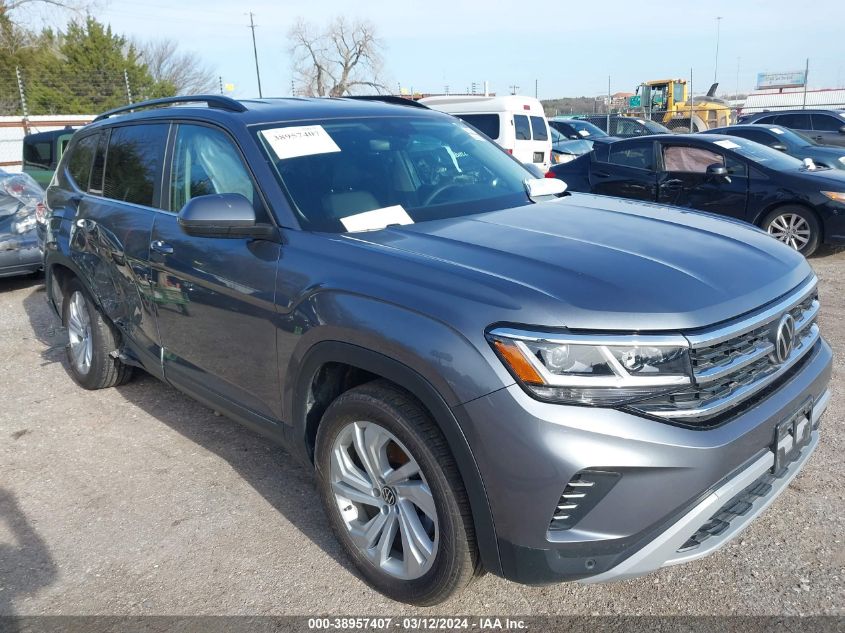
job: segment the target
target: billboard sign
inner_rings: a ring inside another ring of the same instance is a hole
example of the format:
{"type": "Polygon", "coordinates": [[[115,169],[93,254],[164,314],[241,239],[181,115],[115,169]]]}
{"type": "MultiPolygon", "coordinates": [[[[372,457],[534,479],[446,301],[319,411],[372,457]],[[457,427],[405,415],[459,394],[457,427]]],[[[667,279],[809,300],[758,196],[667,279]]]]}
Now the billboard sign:
{"type": "Polygon", "coordinates": [[[758,73],[757,78],[757,88],[758,90],[769,89],[804,87],[806,84],[806,75],[805,71],[795,71],[791,72],[771,73],[758,73]]]}

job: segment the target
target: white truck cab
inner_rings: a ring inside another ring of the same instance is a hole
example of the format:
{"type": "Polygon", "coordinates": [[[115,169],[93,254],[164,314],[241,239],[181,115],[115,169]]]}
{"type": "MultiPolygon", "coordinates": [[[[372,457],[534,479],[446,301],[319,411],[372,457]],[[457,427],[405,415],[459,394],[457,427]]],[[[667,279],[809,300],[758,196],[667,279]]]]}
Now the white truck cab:
{"type": "Polygon", "coordinates": [[[546,171],[550,167],[552,144],[547,121],[541,103],[536,98],[516,95],[504,96],[477,96],[473,95],[453,96],[446,95],[423,98],[419,102],[430,108],[453,115],[467,122],[489,137],[523,163],[534,163],[546,171]]]}

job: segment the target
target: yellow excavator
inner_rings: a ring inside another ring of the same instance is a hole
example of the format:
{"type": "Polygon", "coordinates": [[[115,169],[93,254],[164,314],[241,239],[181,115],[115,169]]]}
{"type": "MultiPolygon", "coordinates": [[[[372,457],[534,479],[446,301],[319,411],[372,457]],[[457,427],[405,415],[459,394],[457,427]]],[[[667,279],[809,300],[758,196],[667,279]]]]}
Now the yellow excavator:
{"type": "Polygon", "coordinates": [[[682,79],[655,80],[642,83],[637,89],[635,96],[630,98],[628,114],[649,118],[664,125],[675,132],[696,132],[729,125],[734,122],[734,116],[727,102],[714,96],[719,83],[713,83],[705,96],[699,96],[689,99],[687,81],[682,79]]]}

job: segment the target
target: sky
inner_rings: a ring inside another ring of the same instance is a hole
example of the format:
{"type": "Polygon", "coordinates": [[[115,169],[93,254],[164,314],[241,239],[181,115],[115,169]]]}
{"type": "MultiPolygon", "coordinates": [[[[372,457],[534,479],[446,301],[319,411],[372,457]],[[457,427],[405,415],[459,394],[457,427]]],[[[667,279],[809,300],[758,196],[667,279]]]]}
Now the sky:
{"type": "Polygon", "coordinates": [[[258,96],[248,13],[254,12],[263,96],[285,96],[291,94],[291,68],[286,33],[298,17],[320,25],[339,15],[371,20],[384,44],[385,83],[398,91],[399,86],[421,92],[466,91],[472,82],[488,81],[491,91],[507,95],[510,85],[519,85],[521,94],[534,95],[536,80],[540,99],[607,94],[609,76],[611,92],[633,92],[638,84],[649,79],[691,78],[695,93],[705,92],[714,79],[718,16],[719,20],[718,94],[753,90],[757,73],[802,70],[808,57],[810,88],[845,87],[845,56],[841,47],[845,8],[843,0],[822,0],[811,3],[788,0],[633,1],[605,0],[596,4],[558,0],[529,3],[470,0],[320,0],[313,2],[282,0],[249,0],[248,4],[211,0],[146,1],[100,0],[93,14],[123,34],[141,39],[172,38],[199,54],[226,84],[234,84],[234,97],[258,96]]]}

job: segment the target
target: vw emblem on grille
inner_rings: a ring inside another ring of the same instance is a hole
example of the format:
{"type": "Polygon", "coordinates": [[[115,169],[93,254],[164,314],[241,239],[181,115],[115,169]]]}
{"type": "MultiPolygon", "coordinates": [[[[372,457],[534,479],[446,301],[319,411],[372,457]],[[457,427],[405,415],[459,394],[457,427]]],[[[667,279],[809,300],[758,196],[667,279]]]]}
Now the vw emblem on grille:
{"type": "Polygon", "coordinates": [[[796,335],[795,328],[795,320],[791,314],[787,311],[781,318],[777,326],[775,334],[775,347],[773,355],[775,361],[779,364],[783,364],[790,356],[794,348],[796,335]]]}
{"type": "Polygon", "coordinates": [[[381,494],[382,498],[389,506],[393,506],[396,502],[396,495],[392,488],[386,486],[382,489],[381,494]]]}

